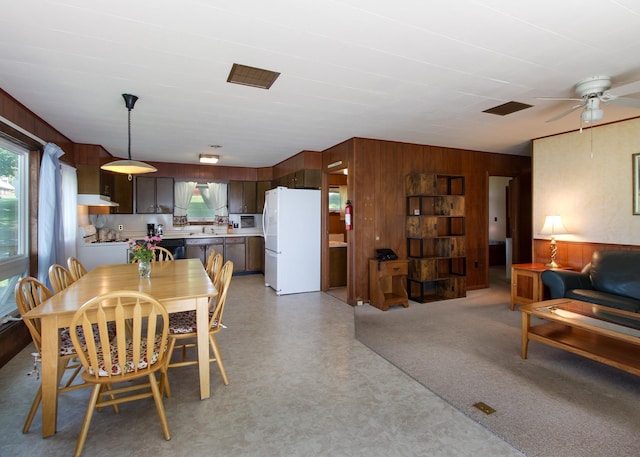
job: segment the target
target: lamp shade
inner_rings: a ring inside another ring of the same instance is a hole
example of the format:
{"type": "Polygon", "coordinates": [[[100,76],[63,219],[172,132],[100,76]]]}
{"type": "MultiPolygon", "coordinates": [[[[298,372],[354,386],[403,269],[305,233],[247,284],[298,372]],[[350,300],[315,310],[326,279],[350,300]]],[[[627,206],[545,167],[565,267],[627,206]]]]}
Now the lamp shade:
{"type": "Polygon", "coordinates": [[[143,162],[132,160],[117,160],[105,164],[101,166],[101,169],[117,173],[128,174],[141,174],[153,172],[157,172],[157,168],[143,162]]]}
{"type": "Polygon", "coordinates": [[[550,216],[546,216],[544,224],[539,234],[548,235],[552,235],[567,234],[569,233],[562,221],[561,216],[554,215],[550,216]]]}

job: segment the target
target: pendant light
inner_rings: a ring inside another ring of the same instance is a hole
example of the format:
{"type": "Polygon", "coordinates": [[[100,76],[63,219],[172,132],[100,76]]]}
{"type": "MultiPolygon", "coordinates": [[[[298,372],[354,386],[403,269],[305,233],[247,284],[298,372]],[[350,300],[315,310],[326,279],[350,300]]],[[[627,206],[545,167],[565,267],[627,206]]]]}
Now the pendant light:
{"type": "Polygon", "coordinates": [[[125,105],[128,111],[128,160],[118,160],[104,164],[100,168],[104,170],[128,175],[129,180],[131,180],[133,174],[142,174],[158,171],[155,167],[145,163],[131,159],[131,111],[139,97],[129,94],[122,94],[125,101],[125,105]]]}

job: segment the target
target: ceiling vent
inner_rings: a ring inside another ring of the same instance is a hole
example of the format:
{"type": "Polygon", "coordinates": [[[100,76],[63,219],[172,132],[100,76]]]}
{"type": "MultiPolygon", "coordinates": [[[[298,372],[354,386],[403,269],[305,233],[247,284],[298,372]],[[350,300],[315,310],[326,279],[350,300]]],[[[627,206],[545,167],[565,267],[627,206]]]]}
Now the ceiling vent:
{"type": "Polygon", "coordinates": [[[266,89],[269,89],[278,77],[280,73],[234,63],[228,77],[227,82],[254,87],[266,89]]]}
{"type": "Polygon", "coordinates": [[[511,101],[501,105],[482,111],[486,113],[493,114],[503,116],[510,114],[532,107],[532,105],[525,104],[519,102],[511,101]]]}

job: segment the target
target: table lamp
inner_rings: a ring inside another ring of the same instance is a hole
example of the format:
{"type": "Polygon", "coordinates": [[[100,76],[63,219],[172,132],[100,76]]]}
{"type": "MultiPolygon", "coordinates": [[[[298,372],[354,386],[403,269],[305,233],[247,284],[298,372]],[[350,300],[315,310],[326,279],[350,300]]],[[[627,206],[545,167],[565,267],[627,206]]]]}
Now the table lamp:
{"type": "Polygon", "coordinates": [[[560,216],[555,215],[553,216],[546,216],[545,221],[540,233],[544,235],[551,235],[550,250],[551,259],[549,263],[544,265],[551,268],[556,268],[559,266],[556,262],[557,249],[555,235],[563,234],[567,234],[569,233],[563,223],[560,216]]]}

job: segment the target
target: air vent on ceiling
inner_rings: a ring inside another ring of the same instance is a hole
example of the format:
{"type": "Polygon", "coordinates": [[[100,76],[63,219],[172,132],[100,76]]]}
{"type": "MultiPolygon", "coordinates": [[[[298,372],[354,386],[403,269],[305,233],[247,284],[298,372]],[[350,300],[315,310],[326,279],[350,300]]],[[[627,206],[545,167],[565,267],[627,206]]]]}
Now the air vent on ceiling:
{"type": "Polygon", "coordinates": [[[514,113],[518,111],[526,109],[532,107],[532,105],[525,104],[519,102],[511,101],[500,105],[483,111],[483,112],[502,116],[514,113]]]}
{"type": "Polygon", "coordinates": [[[278,77],[280,73],[253,67],[237,64],[234,63],[228,77],[227,82],[265,89],[269,89],[278,77]]]}

